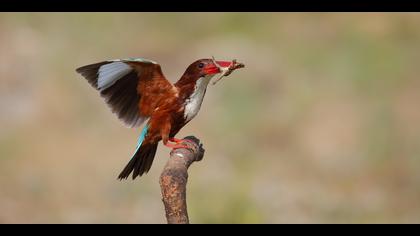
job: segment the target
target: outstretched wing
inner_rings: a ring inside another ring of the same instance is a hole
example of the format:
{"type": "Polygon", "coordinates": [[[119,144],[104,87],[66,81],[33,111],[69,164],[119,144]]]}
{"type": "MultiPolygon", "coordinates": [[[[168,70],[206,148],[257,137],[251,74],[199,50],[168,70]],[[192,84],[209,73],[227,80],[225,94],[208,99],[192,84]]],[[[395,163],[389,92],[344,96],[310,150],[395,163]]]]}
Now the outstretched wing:
{"type": "Polygon", "coordinates": [[[153,61],[141,58],[130,58],[132,59],[113,60],[101,62],[84,66],[75,70],[79,73],[99,92],[113,112],[129,127],[135,127],[141,125],[153,112],[159,104],[165,97],[174,95],[176,91],[174,86],[165,78],[161,70],[160,65],[153,61]]]}

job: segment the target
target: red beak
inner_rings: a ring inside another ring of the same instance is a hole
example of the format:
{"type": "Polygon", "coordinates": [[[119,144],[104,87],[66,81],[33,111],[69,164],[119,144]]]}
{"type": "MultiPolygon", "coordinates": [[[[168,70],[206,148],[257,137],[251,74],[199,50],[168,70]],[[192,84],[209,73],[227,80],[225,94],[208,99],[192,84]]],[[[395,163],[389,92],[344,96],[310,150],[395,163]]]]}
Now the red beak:
{"type": "Polygon", "coordinates": [[[220,71],[219,67],[216,66],[212,64],[213,65],[209,65],[204,68],[205,73],[208,75],[220,73],[220,71]]]}
{"type": "Polygon", "coordinates": [[[232,61],[216,61],[216,63],[221,67],[225,67],[223,68],[230,67],[232,65],[232,61]]]}
{"type": "Polygon", "coordinates": [[[232,62],[230,61],[215,61],[217,65],[212,64],[208,65],[205,69],[206,74],[216,74],[221,72],[220,67],[225,68],[231,66],[232,62]]]}

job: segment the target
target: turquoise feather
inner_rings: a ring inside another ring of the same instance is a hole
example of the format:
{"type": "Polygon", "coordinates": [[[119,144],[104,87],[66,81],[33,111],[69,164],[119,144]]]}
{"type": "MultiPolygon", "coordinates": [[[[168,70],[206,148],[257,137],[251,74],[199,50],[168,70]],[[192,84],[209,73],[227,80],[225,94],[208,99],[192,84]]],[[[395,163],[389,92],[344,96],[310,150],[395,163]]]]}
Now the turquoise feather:
{"type": "Polygon", "coordinates": [[[149,126],[147,125],[149,124],[146,124],[143,129],[138,139],[138,140],[135,152],[134,153],[132,159],[134,156],[138,151],[147,134],[149,126]]]}

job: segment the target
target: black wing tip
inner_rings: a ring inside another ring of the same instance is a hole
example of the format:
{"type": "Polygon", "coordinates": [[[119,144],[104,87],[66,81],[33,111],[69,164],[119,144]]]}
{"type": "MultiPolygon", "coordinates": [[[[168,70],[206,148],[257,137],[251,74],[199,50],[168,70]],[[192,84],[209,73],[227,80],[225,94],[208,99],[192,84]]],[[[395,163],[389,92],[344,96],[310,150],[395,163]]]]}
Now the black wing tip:
{"type": "Polygon", "coordinates": [[[85,72],[86,70],[91,68],[93,67],[97,69],[99,68],[101,63],[95,63],[93,64],[92,64],[81,66],[75,69],[76,72],[81,74],[85,72]]]}
{"type": "Polygon", "coordinates": [[[98,83],[97,79],[98,73],[98,71],[101,66],[111,62],[105,61],[101,61],[103,62],[100,62],[83,66],[77,68],[74,70],[87,80],[89,84],[90,84],[97,90],[98,90],[97,83],[98,83]]]}
{"type": "Polygon", "coordinates": [[[74,70],[78,73],[81,74],[83,73],[83,70],[84,66],[82,67],[80,67],[74,70]]]}
{"type": "Polygon", "coordinates": [[[75,71],[81,74],[88,72],[92,70],[96,72],[101,66],[110,63],[112,63],[112,61],[102,61],[100,62],[99,62],[82,66],[75,69],[75,71]]]}

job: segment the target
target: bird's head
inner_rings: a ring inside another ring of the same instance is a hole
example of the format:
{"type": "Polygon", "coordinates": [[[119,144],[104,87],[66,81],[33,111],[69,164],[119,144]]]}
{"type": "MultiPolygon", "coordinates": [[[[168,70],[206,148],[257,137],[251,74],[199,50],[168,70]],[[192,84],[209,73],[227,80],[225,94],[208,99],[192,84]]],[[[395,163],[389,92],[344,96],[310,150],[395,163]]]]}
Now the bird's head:
{"type": "Polygon", "coordinates": [[[232,62],[226,61],[217,61],[210,59],[200,59],[191,64],[187,69],[187,71],[198,76],[199,77],[203,77],[217,74],[221,72],[221,68],[219,67],[229,67],[231,63],[232,62]]]}
{"type": "Polygon", "coordinates": [[[207,82],[217,74],[222,73],[218,80],[220,80],[221,77],[226,76],[231,73],[235,69],[241,68],[245,66],[240,63],[236,63],[236,60],[230,61],[218,61],[214,59],[200,59],[192,63],[186,70],[182,79],[184,83],[185,82],[192,83],[204,78],[207,82]]]}

